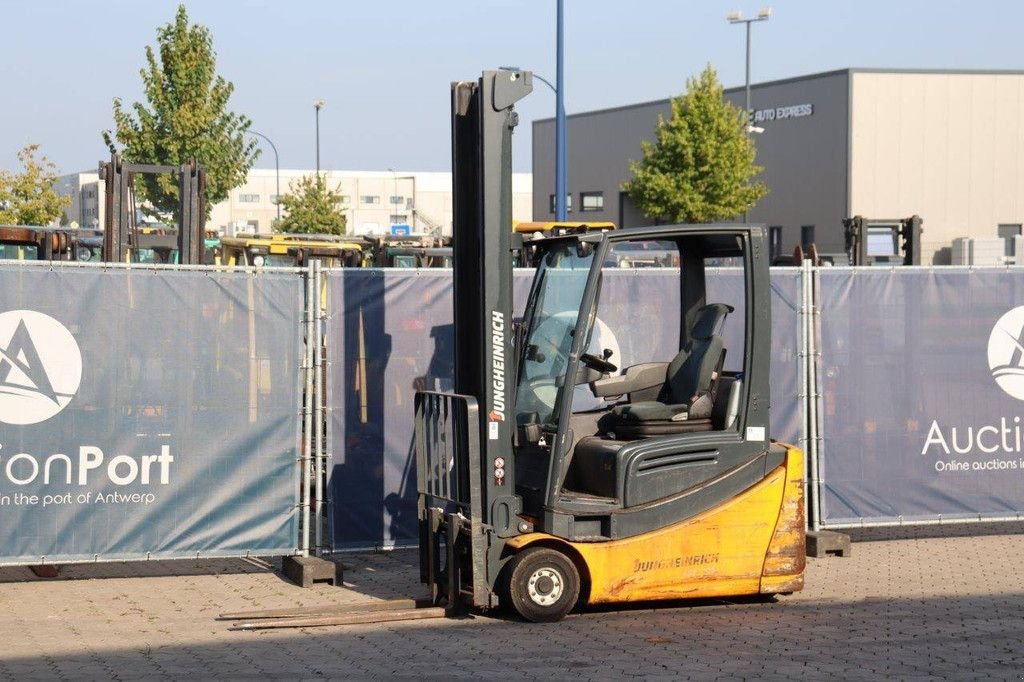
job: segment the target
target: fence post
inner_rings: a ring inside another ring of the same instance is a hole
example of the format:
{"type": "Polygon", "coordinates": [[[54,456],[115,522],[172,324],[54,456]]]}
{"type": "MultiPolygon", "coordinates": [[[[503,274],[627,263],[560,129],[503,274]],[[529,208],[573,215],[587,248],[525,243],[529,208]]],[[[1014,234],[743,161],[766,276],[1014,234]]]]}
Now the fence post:
{"type": "Polygon", "coordinates": [[[315,403],[313,418],[314,426],[314,451],[315,462],[314,473],[316,477],[315,490],[315,547],[317,556],[322,555],[323,541],[323,503],[325,464],[323,457],[324,446],[323,441],[324,424],[323,365],[322,350],[323,334],[321,297],[322,293],[322,280],[321,261],[313,260],[311,264],[313,268],[313,279],[314,297],[310,307],[315,312],[314,319],[315,331],[313,337],[313,354],[314,387],[313,392],[315,403]]]}
{"type": "Polygon", "coordinates": [[[314,392],[314,375],[313,366],[315,339],[315,330],[313,308],[315,298],[313,265],[309,264],[305,270],[306,288],[305,315],[305,347],[304,370],[303,429],[302,451],[300,459],[301,473],[300,505],[302,512],[302,533],[299,547],[301,556],[308,556],[310,547],[310,477],[311,471],[314,392]]]}
{"type": "MultiPolygon", "coordinates": [[[[798,370],[800,377],[799,391],[800,413],[803,425],[800,446],[805,456],[804,479],[807,509],[811,509],[812,499],[811,487],[808,481],[814,477],[809,474],[814,465],[812,459],[810,441],[810,435],[809,398],[810,394],[809,369],[809,302],[808,293],[810,288],[809,265],[807,261],[802,261],[801,266],[800,278],[799,339],[797,352],[799,357],[798,370]]],[[[813,514],[806,513],[805,524],[809,527],[813,514]]]]}
{"type": "Polygon", "coordinates": [[[818,379],[818,357],[817,340],[818,318],[818,290],[817,269],[808,261],[804,261],[805,275],[805,294],[807,305],[807,360],[808,410],[807,414],[810,469],[810,483],[808,494],[812,520],[810,529],[817,531],[822,529],[821,510],[821,488],[819,416],[818,410],[821,394],[818,379]]]}
{"type": "Polygon", "coordinates": [[[801,316],[802,322],[801,353],[804,363],[802,380],[804,391],[802,402],[803,409],[806,452],[806,500],[808,511],[807,517],[808,525],[811,530],[820,530],[820,522],[818,508],[818,460],[815,446],[816,396],[814,344],[813,299],[813,273],[811,261],[805,259],[801,263],[801,285],[802,293],[801,316]]]}

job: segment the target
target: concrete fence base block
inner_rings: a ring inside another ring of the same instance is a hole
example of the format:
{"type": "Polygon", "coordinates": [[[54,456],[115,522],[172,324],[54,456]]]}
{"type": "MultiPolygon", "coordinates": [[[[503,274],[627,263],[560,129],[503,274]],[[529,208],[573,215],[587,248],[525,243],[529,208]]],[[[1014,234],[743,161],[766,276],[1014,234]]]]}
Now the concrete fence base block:
{"type": "Polygon", "coordinates": [[[290,580],[301,587],[306,588],[311,587],[315,583],[325,582],[340,587],[343,583],[343,566],[334,562],[316,557],[308,556],[290,556],[284,558],[282,563],[285,576],[290,580]]]}
{"type": "Polygon", "coordinates": [[[851,553],[851,543],[849,535],[833,531],[823,530],[819,531],[807,531],[806,536],[806,553],[808,557],[823,558],[829,556],[849,557],[851,553]]]}

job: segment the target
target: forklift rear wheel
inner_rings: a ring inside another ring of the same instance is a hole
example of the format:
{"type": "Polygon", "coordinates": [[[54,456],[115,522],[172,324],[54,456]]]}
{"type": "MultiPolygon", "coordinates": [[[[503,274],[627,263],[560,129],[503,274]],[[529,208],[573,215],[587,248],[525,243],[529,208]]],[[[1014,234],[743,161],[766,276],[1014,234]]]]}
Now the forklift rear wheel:
{"type": "Polygon", "coordinates": [[[579,597],[580,585],[579,573],[571,559],[556,550],[544,547],[525,549],[513,559],[508,576],[507,593],[512,607],[522,618],[534,622],[554,622],[562,619],[575,605],[579,597]]]}

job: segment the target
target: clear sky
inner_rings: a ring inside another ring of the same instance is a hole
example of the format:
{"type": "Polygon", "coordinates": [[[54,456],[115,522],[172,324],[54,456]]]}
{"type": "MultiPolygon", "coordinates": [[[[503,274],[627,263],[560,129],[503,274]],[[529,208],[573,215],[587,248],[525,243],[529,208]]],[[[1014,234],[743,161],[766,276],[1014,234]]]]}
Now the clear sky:
{"type": "MultiPolygon", "coordinates": [[[[220,73],[237,86],[231,104],[277,144],[282,168],[313,168],[315,155],[313,99],[327,100],[321,115],[321,160],[324,168],[371,170],[446,170],[450,168],[449,81],[477,77],[482,69],[510,64],[529,68],[555,81],[555,0],[186,0],[191,18],[212,29],[220,73]]],[[[117,95],[130,103],[140,96],[144,45],[155,43],[155,27],[172,20],[177,0],[0,0],[0,168],[16,168],[16,150],[33,141],[66,172],[90,169],[106,154],[99,131],[111,125],[111,99],[117,95]]],[[[1024,3],[1017,0],[958,2],[939,0],[775,0],[772,20],[753,26],[753,82],[854,66],[870,67],[1024,69],[1020,36],[1024,23],[1024,3]]],[[[686,79],[711,62],[727,87],[743,84],[744,75],[743,27],[726,24],[725,14],[736,8],[751,16],[762,5],[746,0],[566,0],[566,109],[574,112],[663,98],[683,91],[686,79]]],[[[538,82],[532,95],[519,106],[521,121],[515,148],[515,170],[530,171],[530,120],[553,116],[554,95],[538,82]]],[[[267,150],[256,166],[273,167],[273,155],[267,150]]],[[[569,144],[600,144],[598,140],[569,140],[569,144]]]]}

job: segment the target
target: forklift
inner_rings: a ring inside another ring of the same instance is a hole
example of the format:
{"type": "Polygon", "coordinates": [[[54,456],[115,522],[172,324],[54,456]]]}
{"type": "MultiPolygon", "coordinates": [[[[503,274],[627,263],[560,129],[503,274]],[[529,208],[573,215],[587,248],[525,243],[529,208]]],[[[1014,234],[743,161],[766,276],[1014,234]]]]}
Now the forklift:
{"type": "Polygon", "coordinates": [[[503,607],[532,622],[557,622],[577,606],[702,598],[788,594],[802,589],[805,560],[804,454],[798,448],[769,439],[770,257],[764,227],[747,225],[680,225],[622,230],[569,230],[529,240],[536,257],[536,271],[522,321],[513,320],[512,254],[523,249],[522,236],[511,229],[511,140],[518,118],[513,105],[532,90],[532,73],[525,71],[485,71],[478,80],[451,84],[454,224],[454,392],[417,391],[414,403],[420,577],[430,596],[342,607],[320,606],[221,614],[237,631],[426,619],[503,607]],[[674,250],[681,264],[677,273],[667,269],[663,299],[626,305],[602,297],[604,279],[622,274],[617,256],[640,249],[674,250]],[[624,307],[671,317],[679,332],[669,331],[674,351],[661,358],[617,357],[598,331],[624,307]],[[737,305],[710,298],[704,270],[724,259],[742,264],[745,286],[737,305]],[[726,348],[721,333],[726,323],[743,325],[742,346],[726,348]]]}
{"type": "Polygon", "coordinates": [[[535,250],[532,246],[532,240],[547,236],[554,236],[573,233],[583,233],[599,230],[613,230],[617,228],[613,222],[579,221],[547,221],[545,222],[517,222],[513,224],[513,238],[512,257],[513,267],[524,267],[531,268],[536,267],[535,250]]]}
{"type": "Polygon", "coordinates": [[[868,219],[858,215],[843,220],[845,249],[851,266],[921,265],[921,241],[923,220],[917,215],[899,219],[868,219]]]}
{"type": "Polygon", "coordinates": [[[177,166],[128,163],[119,154],[112,154],[110,162],[99,162],[99,176],[103,179],[105,188],[105,213],[101,257],[103,262],[144,262],[173,263],[190,265],[203,263],[206,249],[205,213],[207,174],[195,160],[177,166]],[[147,228],[138,224],[138,208],[136,204],[135,181],[138,175],[170,175],[176,179],[179,191],[178,228],[147,228]]]}
{"type": "Polygon", "coordinates": [[[417,392],[415,402],[421,580],[428,586],[432,604],[450,609],[507,607],[529,622],[558,621],[578,605],[789,593],[802,589],[805,558],[804,455],[798,448],[769,439],[770,288],[768,247],[763,227],[747,225],[679,225],[623,230],[580,231],[530,240],[537,268],[522,322],[513,322],[512,293],[511,140],[518,118],[513,105],[532,90],[531,72],[485,71],[480,79],[452,84],[454,257],[455,392],[417,392]],[[678,282],[654,308],[678,322],[678,350],[655,361],[633,362],[595,344],[601,317],[603,275],[623,252],[654,247],[678,253],[678,282]],[[743,264],[745,283],[741,314],[728,318],[739,306],[709,299],[704,267],[725,257],[743,264]],[[742,348],[724,348],[721,331],[725,323],[743,325],[742,348]],[[732,370],[725,369],[726,352],[737,358],[732,370]],[[580,410],[580,392],[591,394],[580,410]]]}

